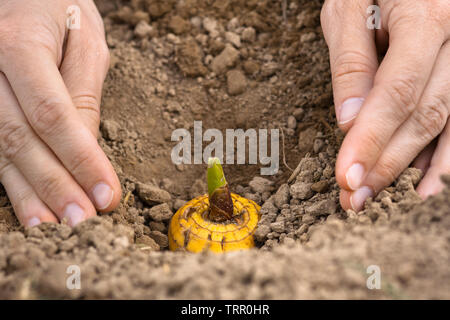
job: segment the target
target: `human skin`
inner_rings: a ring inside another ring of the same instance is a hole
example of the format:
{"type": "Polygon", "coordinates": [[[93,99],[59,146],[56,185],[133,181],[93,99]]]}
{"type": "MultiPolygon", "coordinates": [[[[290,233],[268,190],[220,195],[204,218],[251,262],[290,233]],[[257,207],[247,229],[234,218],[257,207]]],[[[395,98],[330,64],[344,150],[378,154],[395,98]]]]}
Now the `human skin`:
{"type": "Polygon", "coordinates": [[[100,113],[99,109],[103,82],[109,66],[109,53],[105,40],[103,22],[92,0],[0,0],[0,181],[6,190],[19,221],[26,226],[33,226],[43,222],[53,222],[64,221],[73,226],[97,213],[110,211],[117,207],[121,197],[121,187],[117,176],[111,164],[97,142],[100,113]],[[67,28],[66,22],[68,17],[67,10],[72,4],[80,7],[80,29],[67,28]]]}
{"type": "Polygon", "coordinates": [[[335,108],[339,126],[346,134],[336,162],[336,178],[341,188],[340,201],[344,209],[362,210],[366,198],[373,196],[390,184],[411,164],[424,172],[424,176],[416,191],[424,198],[437,193],[444,187],[440,179],[441,174],[450,174],[450,126],[449,122],[450,106],[450,3],[446,0],[377,0],[381,15],[381,29],[371,30],[366,26],[368,6],[375,4],[373,0],[326,0],[321,13],[322,28],[329,48],[335,108]],[[377,53],[385,53],[384,58],[379,62],[377,53]]]}

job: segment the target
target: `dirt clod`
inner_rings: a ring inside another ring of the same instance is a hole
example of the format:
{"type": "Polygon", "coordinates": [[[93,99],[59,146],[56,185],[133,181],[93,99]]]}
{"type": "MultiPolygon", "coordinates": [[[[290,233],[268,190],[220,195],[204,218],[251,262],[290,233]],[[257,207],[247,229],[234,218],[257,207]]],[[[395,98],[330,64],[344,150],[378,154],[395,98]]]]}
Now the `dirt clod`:
{"type": "Polygon", "coordinates": [[[201,48],[197,44],[195,40],[191,38],[189,38],[177,48],[177,64],[180,69],[185,75],[194,77],[195,76],[200,76],[206,74],[207,70],[203,63],[203,54],[201,48]]]}
{"type": "Polygon", "coordinates": [[[306,200],[312,197],[314,193],[312,189],[312,183],[300,182],[293,184],[290,188],[290,192],[293,197],[293,198],[301,200],[306,200]]]}
{"type": "Polygon", "coordinates": [[[169,220],[172,217],[173,213],[167,203],[162,203],[164,204],[157,205],[153,207],[149,210],[148,214],[153,220],[158,222],[165,221],[169,220]]]}
{"type": "Polygon", "coordinates": [[[227,73],[227,81],[228,93],[231,95],[236,95],[241,94],[246,90],[247,82],[245,75],[239,70],[232,70],[228,72],[227,73]]]}
{"type": "Polygon", "coordinates": [[[171,195],[166,191],[154,186],[148,184],[140,183],[136,185],[136,187],[139,197],[144,201],[149,204],[153,204],[169,202],[171,199],[171,195]]]}
{"type": "Polygon", "coordinates": [[[212,60],[211,64],[211,68],[213,72],[217,74],[221,74],[223,73],[229,68],[235,65],[235,64],[239,58],[239,51],[230,45],[226,45],[222,52],[212,60]]]}

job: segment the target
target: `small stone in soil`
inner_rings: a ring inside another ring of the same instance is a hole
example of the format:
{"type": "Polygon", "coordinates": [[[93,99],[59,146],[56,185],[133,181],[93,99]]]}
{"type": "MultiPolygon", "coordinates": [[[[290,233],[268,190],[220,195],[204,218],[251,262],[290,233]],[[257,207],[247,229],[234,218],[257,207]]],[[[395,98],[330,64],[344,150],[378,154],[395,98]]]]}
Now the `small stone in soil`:
{"type": "Polygon", "coordinates": [[[169,202],[171,199],[171,195],[166,191],[152,185],[142,183],[138,183],[136,187],[139,197],[148,204],[162,203],[169,202]]]}
{"type": "Polygon", "coordinates": [[[234,32],[239,26],[239,19],[236,17],[232,18],[227,24],[227,30],[230,31],[234,32]]]}
{"type": "Polygon", "coordinates": [[[280,67],[277,63],[273,62],[268,62],[264,64],[263,64],[261,68],[261,75],[264,77],[270,77],[276,73],[280,68],[280,67]]]}
{"type": "Polygon", "coordinates": [[[219,55],[215,57],[211,63],[211,67],[212,71],[218,75],[223,73],[229,68],[233,66],[239,58],[239,51],[237,50],[232,46],[228,44],[219,55]]]}
{"type": "Polygon", "coordinates": [[[169,191],[173,188],[174,184],[172,180],[168,178],[163,178],[160,185],[162,189],[163,189],[167,191],[169,191]]]}
{"type": "Polygon", "coordinates": [[[264,224],[263,225],[259,225],[255,231],[254,235],[255,239],[259,242],[264,242],[264,241],[271,230],[269,226],[264,224]]]}
{"type": "Polygon", "coordinates": [[[155,221],[159,222],[168,220],[172,217],[173,213],[167,203],[162,203],[164,204],[157,205],[151,208],[148,213],[151,218],[155,221]]]}
{"type": "Polygon", "coordinates": [[[163,233],[165,233],[167,229],[164,223],[160,222],[151,221],[149,224],[150,230],[153,231],[159,231],[163,233]]]}
{"type": "Polygon", "coordinates": [[[260,67],[258,63],[256,61],[252,60],[248,60],[244,62],[243,67],[244,71],[249,75],[253,75],[257,73],[258,72],[260,67]]]}
{"type": "Polygon", "coordinates": [[[227,73],[227,81],[228,93],[231,95],[236,95],[241,94],[246,91],[247,81],[245,75],[239,70],[232,70],[227,73]]]}
{"type": "Polygon", "coordinates": [[[280,186],[278,190],[274,196],[274,204],[279,208],[281,208],[283,205],[288,203],[289,199],[289,186],[286,184],[284,184],[280,186]]]}
{"type": "Polygon", "coordinates": [[[119,139],[119,134],[120,126],[116,121],[112,120],[102,120],[101,130],[105,138],[112,141],[115,141],[119,139]]]}
{"type": "Polygon", "coordinates": [[[269,192],[271,191],[273,186],[273,182],[267,179],[260,177],[254,177],[249,183],[250,188],[255,192],[260,193],[269,192]]]}
{"type": "Polygon", "coordinates": [[[316,154],[320,152],[324,145],[324,141],[321,139],[315,139],[313,145],[313,150],[315,154],[316,152],[316,154]]]}
{"type": "Polygon", "coordinates": [[[240,36],[233,32],[226,32],[225,35],[226,40],[237,48],[239,48],[241,45],[241,41],[240,36]]]}
{"type": "Polygon", "coordinates": [[[311,189],[316,192],[321,193],[326,192],[328,189],[328,182],[324,180],[321,180],[311,185],[311,189]]]}
{"type": "Polygon", "coordinates": [[[336,204],[334,200],[333,200],[327,199],[329,200],[322,200],[318,202],[313,203],[311,206],[305,208],[305,213],[314,216],[327,215],[334,214],[336,211],[336,204]]]}
{"type": "Polygon", "coordinates": [[[304,109],[300,108],[298,108],[294,110],[293,115],[296,119],[298,121],[299,121],[303,118],[305,111],[304,113],[304,109]]]}
{"type": "Polygon", "coordinates": [[[201,49],[193,38],[189,38],[185,42],[178,46],[176,52],[177,58],[176,62],[181,71],[186,75],[192,77],[205,75],[207,72],[207,68],[203,64],[203,53],[201,49]]]}
{"type": "Polygon", "coordinates": [[[142,235],[136,239],[136,244],[139,245],[147,247],[149,247],[151,251],[158,251],[160,250],[160,246],[157,244],[155,240],[148,236],[144,235],[142,235]]]}
{"type": "Polygon", "coordinates": [[[285,231],[285,222],[283,221],[278,221],[270,224],[270,227],[272,231],[279,233],[281,233],[285,231]]]}
{"type": "Polygon", "coordinates": [[[246,28],[242,31],[242,40],[247,42],[251,42],[255,41],[256,37],[256,32],[254,28],[250,27],[246,28]]]}
{"type": "Polygon", "coordinates": [[[156,34],[154,28],[145,21],[140,21],[136,26],[134,30],[134,34],[139,38],[141,39],[153,36],[156,34]]]}
{"type": "Polygon", "coordinates": [[[208,30],[209,35],[213,38],[217,37],[219,35],[218,26],[217,20],[207,17],[203,19],[203,27],[207,32],[208,30]]]}
{"type": "Polygon", "coordinates": [[[170,19],[168,27],[173,33],[177,34],[181,34],[189,30],[190,25],[188,21],[184,20],[182,17],[175,15],[170,19]]]}
{"type": "Polygon", "coordinates": [[[287,127],[291,129],[296,129],[297,125],[297,121],[295,117],[293,116],[289,116],[287,120],[287,127]]]}
{"type": "Polygon", "coordinates": [[[317,132],[315,128],[313,127],[309,127],[304,130],[300,131],[299,135],[299,139],[298,143],[300,152],[301,151],[305,151],[307,152],[312,150],[313,148],[313,142],[317,132]]]}
{"type": "Polygon", "coordinates": [[[266,202],[265,202],[261,208],[261,213],[264,214],[272,214],[276,216],[278,210],[272,202],[268,201],[266,202]]]}
{"type": "Polygon", "coordinates": [[[291,196],[296,199],[305,200],[306,200],[312,197],[314,193],[311,189],[312,183],[300,182],[294,183],[296,184],[291,185],[290,190],[291,196]]]}
{"type": "Polygon", "coordinates": [[[151,231],[149,236],[162,248],[168,247],[168,243],[169,244],[167,235],[164,234],[158,231],[151,231]]]}

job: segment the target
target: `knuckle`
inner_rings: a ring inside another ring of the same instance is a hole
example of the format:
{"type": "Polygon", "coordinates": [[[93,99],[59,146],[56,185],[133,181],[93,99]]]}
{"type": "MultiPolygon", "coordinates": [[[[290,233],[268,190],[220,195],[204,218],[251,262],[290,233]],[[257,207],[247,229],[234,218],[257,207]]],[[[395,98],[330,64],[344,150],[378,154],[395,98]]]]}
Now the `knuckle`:
{"type": "Polygon", "coordinates": [[[60,192],[65,189],[62,182],[57,175],[50,173],[41,176],[42,178],[40,182],[39,180],[38,190],[36,190],[40,193],[42,200],[49,199],[57,199],[60,192]]]}
{"type": "Polygon", "coordinates": [[[48,97],[41,97],[37,102],[30,116],[30,121],[33,127],[39,135],[47,136],[53,134],[58,127],[59,127],[60,123],[64,121],[65,113],[65,109],[63,105],[59,99],[48,97]]]}
{"type": "Polygon", "coordinates": [[[384,184],[388,184],[396,179],[398,174],[397,161],[393,159],[390,159],[386,160],[380,161],[377,165],[376,171],[378,176],[382,178],[383,181],[388,182],[384,184]]]}
{"type": "Polygon", "coordinates": [[[364,145],[370,147],[370,150],[375,153],[378,154],[383,150],[383,146],[381,141],[379,132],[381,131],[376,128],[370,127],[365,131],[365,134],[363,138],[364,140],[364,145]]]}
{"type": "Polygon", "coordinates": [[[94,160],[90,152],[86,151],[82,151],[78,152],[75,152],[71,160],[70,166],[69,170],[73,176],[77,176],[82,172],[86,172],[86,169],[92,167],[94,160]]]}
{"type": "Polygon", "coordinates": [[[96,96],[92,94],[86,94],[78,96],[72,98],[77,110],[83,111],[83,115],[89,117],[89,124],[94,123],[97,127],[100,123],[100,107],[99,109],[100,101],[96,96]]]}
{"type": "Polygon", "coordinates": [[[418,122],[417,130],[419,130],[418,135],[421,137],[423,137],[429,141],[433,139],[442,131],[445,126],[447,122],[449,113],[448,108],[448,103],[445,98],[441,97],[435,97],[433,102],[430,102],[423,106],[420,106],[415,113],[415,119],[417,124],[418,122]]]}
{"type": "Polygon", "coordinates": [[[352,78],[355,74],[359,74],[370,75],[374,73],[376,69],[376,65],[372,62],[370,58],[364,54],[357,51],[347,51],[340,54],[335,60],[332,67],[332,74],[333,82],[337,85],[344,85],[347,83],[350,85],[355,85],[349,83],[352,78]]]}
{"type": "Polygon", "coordinates": [[[6,172],[11,169],[12,165],[12,163],[3,158],[0,158],[0,182],[3,181],[3,178],[6,172]]]}
{"type": "Polygon", "coordinates": [[[99,114],[99,106],[100,102],[96,95],[92,93],[88,90],[82,94],[76,96],[72,96],[72,99],[77,109],[88,109],[96,113],[97,114],[99,114]]]}
{"type": "Polygon", "coordinates": [[[28,144],[28,130],[21,124],[16,123],[12,121],[6,121],[0,125],[0,149],[3,155],[7,159],[12,160],[16,158],[18,154],[20,154],[28,144]]]}
{"type": "Polygon", "coordinates": [[[417,96],[418,91],[415,84],[416,76],[409,76],[411,77],[400,78],[388,83],[384,87],[384,89],[388,95],[388,99],[394,103],[396,109],[395,111],[399,113],[402,119],[404,119],[409,116],[414,109],[417,104],[418,97],[417,96]]]}
{"type": "Polygon", "coordinates": [[[33,189],[25,188],[27,189],[22,189],[17,192],[17,203],[25,203],[29,201],[33,196],[34,194],[32,190],[33,189]]]}

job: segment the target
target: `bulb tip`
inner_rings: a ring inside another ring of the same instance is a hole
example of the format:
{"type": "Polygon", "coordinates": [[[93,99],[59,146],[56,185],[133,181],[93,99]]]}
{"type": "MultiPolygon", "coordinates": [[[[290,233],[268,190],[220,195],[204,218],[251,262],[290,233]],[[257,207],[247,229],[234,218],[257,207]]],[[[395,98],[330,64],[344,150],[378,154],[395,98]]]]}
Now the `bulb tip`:
{"type": "Polygon", "coordinates": [[[220,162],[219,158],[215,157],[212,157],[208,158],[208,168],[212,168],[214,165],[219,164],[220,166],[220,162]]]}

